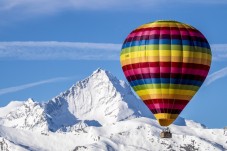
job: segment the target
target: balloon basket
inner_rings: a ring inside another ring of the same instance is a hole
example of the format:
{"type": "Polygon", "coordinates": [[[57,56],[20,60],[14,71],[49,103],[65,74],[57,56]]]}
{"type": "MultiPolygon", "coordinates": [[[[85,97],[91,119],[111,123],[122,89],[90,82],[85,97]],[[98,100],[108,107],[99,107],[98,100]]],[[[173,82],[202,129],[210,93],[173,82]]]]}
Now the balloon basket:
{"type": "Polygon", "coordinates": [[[172,133],[171,133],[169,128],[167,127],[166,129],[162,129],[164,130],[160,133],[160,137],[163,138],[172,138],[172,133]]]}

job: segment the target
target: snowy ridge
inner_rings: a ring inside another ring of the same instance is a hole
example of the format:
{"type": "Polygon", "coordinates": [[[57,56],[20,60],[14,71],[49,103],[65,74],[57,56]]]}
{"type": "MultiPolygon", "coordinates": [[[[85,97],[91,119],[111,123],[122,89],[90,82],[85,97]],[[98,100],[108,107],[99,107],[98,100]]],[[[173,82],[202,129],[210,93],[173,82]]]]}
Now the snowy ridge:
{"type": "Polygon", "coordinates": [[[199,150],[222,151],[227,150],[227,132],[222,129],[209,129],[199,123],[179,117],[170,127],[173,134],[173,139],[160,139],[159,134],[163,128],[158,125],[156,120],[152,119],[152,115],[144,104],[135,97],[127,83],[118,79],[107,71],[98,68],[92,75],[85,79],[78,82],[69,89],[45,103],[38,103],[31,99],[24,102],[12,102],[5,107],[0,108],[0,151],[2,146],[3,147],[13,151],[17,150],[22,151],[26,150],[49,151],[81,150],[92,151],[106,150],[113,151],[160,151],[165,150],[169,151],[178,150],[188,151],[193,150],[199,150]]]}
{"type": "Polygon", "coordinates": [[[45,113],[43,108],[41,104],[33,101],[32,99],[29,99],[26,101],[18,107],[17,108],[16,110],[13,110],[10,112],[4,117],[2,119],[0,123],[5,126],[10,127],[25,129],[32,130],[48,130],[48,124],[47,122],[48,120],[45,113]]]}
{"type": "Polygon", "coordinates": [[[173,133],[173,139],[162,139],[158,136],[161,131],[161,128],[155,120],[147,118],[138,118],[129,120],[118,122],[114,124],[100,127],[82,127],[79,131],[79,129],[65,133],[56,133],[52,132],[40,133],[32,131],[26,130],[22,130],[0,126],[0,135],[6,140],[10,140],[8,146],[15,145],[21,146],[23,150],[33,150],[37,151],[48,150],[48,151],[57,150],[61,151],[68,150],[95,151],[105,150],[110,151],[171,151],[175,150],[190,151],[198,150],[199,151],[225,151],[227,147],[227,134],[223,134],[223,130],[213,129],[201,129],[191,128],[187,126],[179,126],[173,125],[170,127],[173,133]],[[29,139],[34,138],[32,141],[29,139]]]}
{"type": "Polygon", "coordinates": [[[14,101],[10,102],[7,106],[3,107],[0,107],[0,118],[4,117],[12,111],[15,110],[23,104],[23,102],[17,101],[14,101]]]}

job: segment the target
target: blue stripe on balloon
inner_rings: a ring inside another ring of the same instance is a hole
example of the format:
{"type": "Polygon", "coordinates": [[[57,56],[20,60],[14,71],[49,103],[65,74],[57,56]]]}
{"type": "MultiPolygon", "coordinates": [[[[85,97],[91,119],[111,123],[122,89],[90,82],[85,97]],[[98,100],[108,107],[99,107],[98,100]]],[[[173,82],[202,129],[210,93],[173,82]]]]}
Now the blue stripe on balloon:
{"type": "Polygon", "coordinates": [[[129,82],[132,87],[139,85],[148,84],[179,84],[190,85],[199,86],[199,87],[201,86],[203,82],[195,80],[184,79],[180,79],[166,78],[150,78],[148,79],[144,79],[136,80],[129,82]]]}
{"type": "Polygon", "coordinates": [[[186,40],[170,39],[149,39],[151,40],[147,40],[133,41],[125,43],[122,47],[122,49],[134,46],[149,45],[165,44],[174,45],[182,45],[195,46],[202,47],[210,49],[210,47],[208,43],[206,42],[194,41],[190,40],[186,40]]]}

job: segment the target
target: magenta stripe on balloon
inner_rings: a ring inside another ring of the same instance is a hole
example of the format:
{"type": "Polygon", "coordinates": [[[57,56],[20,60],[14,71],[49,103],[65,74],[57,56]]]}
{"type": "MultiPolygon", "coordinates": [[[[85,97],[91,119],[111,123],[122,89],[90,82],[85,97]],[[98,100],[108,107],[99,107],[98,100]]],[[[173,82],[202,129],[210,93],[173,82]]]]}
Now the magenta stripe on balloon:
{"type": "MultiPolygon", "coordinates": [[[[162,33],[160,33],[160,30],[155,29],[152,30],[146,30],[142,31],[134,32],[130,34],[129,34],[127,38],[129,38],[137,36],[146,36],[159,34],[159,35],[164,34],[168,34],[170,33],[166,31],[162,31],[161,29],[162,33]]],[[[179,29],[180,30],[171,30],[171,35],[178,35],[185,36],[183,35],[188,36],[195,36],[201,38],[205,38],[201,33],[193,31],[187,31],[179,29]]]]}
{"type": "Polygon", "coordinates": [[[136,75],[139,74],[146,74],[151,73],[149,74],[156,73],[177,73],[188,74],[192,74],[202,76],[207,76],[208,72],[207,70],[197,69],[189,68],[185,68],[169,67],[149,67],[145,68],[138,68],[129,70],[125,70],[124,73],[127,77],[130,76],[136,75]]]}
{"type": "Polygon", "coordinates": [[[166,104],[161,103],[157,103],[155,104],[146,104],[149,109],[160,109],[164,108],[173,109],[178,109],[183,110],[185,106],[186,105],[176,104],[171,103],[173,104],[169,103],[171,104],[165,103],[166,104]]]}

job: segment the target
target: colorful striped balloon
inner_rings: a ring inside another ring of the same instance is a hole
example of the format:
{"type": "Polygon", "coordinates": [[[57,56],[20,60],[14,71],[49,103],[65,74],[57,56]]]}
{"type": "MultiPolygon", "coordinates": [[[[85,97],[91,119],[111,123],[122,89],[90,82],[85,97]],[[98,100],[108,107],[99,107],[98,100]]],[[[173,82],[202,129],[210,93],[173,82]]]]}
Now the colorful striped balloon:
{"type": "Polygon", "coordinates": [[[120,59],[123,71],[129,83],[138,95],[154,115],[161,126],[168,126],[173,122],[196,93],[204,81],[209,71],[212,57],[210,47],[208,42],[202,33],[190,25],[174,21],[168,21],[162,20],[145,24],[132,31],[125,40],[123,44],[120,59]]]}

